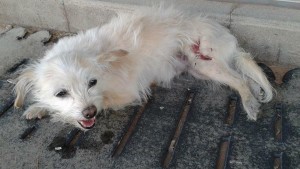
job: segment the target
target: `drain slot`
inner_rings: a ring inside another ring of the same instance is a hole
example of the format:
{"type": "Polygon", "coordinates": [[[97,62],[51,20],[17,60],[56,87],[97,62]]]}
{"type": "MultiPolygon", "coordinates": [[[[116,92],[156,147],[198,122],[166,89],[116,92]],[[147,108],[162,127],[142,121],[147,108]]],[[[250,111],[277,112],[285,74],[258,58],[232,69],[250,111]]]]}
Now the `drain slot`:
{"type": "Polygon", "coordinates": [[[138,123],[146,108],[147,108],[151,101],[151,99],[149,99],[148,102],[146,102],[139,108],[130,124],[129,129],[128,127],[127,131],[122,137],[118,143],[113,151],[112,156],[113,157],[118,157],[123,151],[128,142],[132,135],[138,123]]]}
{"type": "Polygon", "coordinates": [[[216,169],[226,169],[228,164],[229,158],[228,160],[229,154],[229,152],[232,140],[232,136],[226,136],[221,139],[221,143],[219,149],[219,154],[216,165],[216,169]]]}
{"type": "Polygon", "coordinates": [[[195,92],[191,91],[188,91],[186,98],[186,100],[183,107],[182,111],[180,115],[180,119],[179,120],[173,137],[169,145],[167,154],[164,159],[163,163],[163,167],[165,168],[168,168],[173,158],[175,151],[176,146],[177,144],[186,120],[188,114],[190,110],[193,100],[194,100],[195,92]]]}
{"type": "Polygon", "coordinates": [[[67,137],[55,137],[52,142],[48,147],[49,150],[53,150],[59,153],[63,159],[68,159],[74,157],[76,153],[77,147],[80,145],[82,138],[83,140],[84,132],[77,128],[75,128],[69,132],[66,136],[67,137]]]}
{"type": "Polygon", "coordinates": [[[274,167],[272,168],[277,169],[283,169],[283,162],[282,155],[283,157],[283,152],[278,152],[280,153],[275,153],[274,156],[274,167]]]}
{"type": "Polygon", "coordinates": [[[283,105],[281,104],[277,104],[275,107],[275,112],[276,110],[275,117],[275,122],[274,127],[275,137],[276,141],[281,142],[283,141],[282,124],[282,117],[283,105]]]}
{"type": "Polygon", "coordinates": [[[26,129],[25,130],[20,136],[19,138],[23,140],[27,138],[29,136],[37,129],[38,125],[37,124],[33,124],[35,125],[29,127],[26,129]]]}
{"type": "Polygon", "coordinates": [[[234,122],[236,117],[237,109],[238,97],[234,95],[235,96],[230,96],[230,99],[228,105],[227,111],[227,115],[225,120],[225,124],[230,125],[228,126],[232,126],[234,122]]]}
{"type": "Polygon", "coordinates": [[[13,97],[9,97],[6,102],[2,105],[0,107],[0,117],[10,108],[13,106],[15,98],[13,97]]]}

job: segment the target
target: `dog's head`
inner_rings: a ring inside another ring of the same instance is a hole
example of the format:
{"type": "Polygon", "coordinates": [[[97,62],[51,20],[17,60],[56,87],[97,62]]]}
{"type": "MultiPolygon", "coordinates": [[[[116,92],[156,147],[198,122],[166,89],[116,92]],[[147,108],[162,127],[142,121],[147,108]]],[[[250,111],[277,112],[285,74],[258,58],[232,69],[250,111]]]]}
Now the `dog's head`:
{"type": "Polygon", "coordinates": [[[53,52],[50,50],[42,60],[29,66],[22,71],[20,76],[18,77],[15,89],[16,94],[15,107],[21,107],[27,94],[30,93],[31,100],[37,105],[48,110],[50,115],[54,120],[72,124],[82,129],[91,129],[95,124],[95,117],[98,111],[103,110],[103,96],[104,86],[103,81],[105,78],[107,72],[109,72],[111,64],[119,58],[127,54],[127,52],[123,50],[116,50],[100,53],[91,53],[74,50],[73,51],[53,52]]]}

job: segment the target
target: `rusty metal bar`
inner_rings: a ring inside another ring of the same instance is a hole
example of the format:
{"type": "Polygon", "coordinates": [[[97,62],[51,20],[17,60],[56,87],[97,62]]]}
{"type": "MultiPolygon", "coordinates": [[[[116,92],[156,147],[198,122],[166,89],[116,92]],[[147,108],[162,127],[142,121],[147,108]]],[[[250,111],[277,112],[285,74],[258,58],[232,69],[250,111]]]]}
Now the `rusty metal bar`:
{"type": "Polygon", "coordinates": [[[77,128],[74,128],[74,129],[70,131],[67,135],[65,143],[66,146],[76,146],[81,137],[83,133],[83,131],[77,128]]]}
{"type": "Polygon", "coordinates": [[[84,134],[85,133],[81,130],[77,128],[73,128],[65,137],[61,137],[59,136],[54,138],[52,142],[48,147],[49,150],[53,150],[61,155],[62,158],[64,159],[73,158],[76,153],[77,148],[80,144],[83,138],[84,134]]]}
{"type": "Polygon", "coordinates": [[[152,99],[149,99],[148,102],[143,103],[143,105],[139,108],[134,117],[127,131],[122,137],[118,143],[113,151],[111,158],[112,157],[117,157],[122,153],[124,149],[127,144],[127,143],[131,137],[143,113],[148,106],[151,101],[150,100],[152,99]]]}
{"type": "Polygon", "coordinates": [[[23,140],[26,138],[36,130],[38,126],[39,125],[35,124],[31,126],[26,129],[25,130],[20,136],[19,138],[23,140]]]}
{"type": "Polygon", "coordinates": [[[275,153],[274,156],[274,164],[273,168],[276,169],[283,169],[283,162],[282,155],[283,157],[283,152],[278,152],[280,153],[275,153]]]}
{"type": "Polygon", "coordinates": [[[2,105],[0,105],[0,117],[11,107],[13,106],[15,98],[13,97],[9,97],[7,101],[2,105]]]}
{"type": "Polygon", "coordinates": [[[216,169],[225,169],[227,168],[229,152],[231,144],[232,136],[225,136],[227,137],[223,137],[221,142],[219,150],[219,154],[216,165],[216,169]]]}
{"type": "Polygon", "coordinates": [[[276,112],[275,117],[276,115],[275,120],[274,128],[275,136],[276,141],[281,142],[283,141],[282,128],[283,124],[282,126],[282,117],[283,105],[281,104],[276,104],[275,109],[276,112]]]}
{"type": "Polygon", "coordinates": [[[235,118],[237,109],[238,97],[236,96],[231,96],[229,101],[228,104],[227,113],[225,121],[225,125],[226,124],[230,126],[233,125],[235,118]]]}
{"type": "MultiPolygon", "coordinates": [[[[10,93],[10,96],[8,96],[7,101],[2,105],[0,105],[0,117],[11,107],[13,106],[15,99],[15,97],[11,96],[12,94],[13,96],[13,91],[11,95],[10,93]]],[[[18,63],[13,66],[8,70],[7,69],[6,74],[11,74],[15,72],[19,69],[20,69],[21,66],[28,64],[29,60],[30,59],[22,59],[24,60],[20,60],[22,61],[18,63]]],[[[5,81],[8,82],[13,83],[8,80],[5,81]]],[[[8,89],[9,91],[8,87],[5,87],[7,91],[8,89]]],[[[1,87],[2,89],[2,84],[1,87]]]]}
{"type": "Polygon", "coordinates": [[[28,64],[29,63],[29,59],[27,58],[25,59],[23,59],[18,63],[14,65],[9,69],[5,72],[7,73],[13,73],[17,71],[20,67],[28,64]]]}
{"type": "Polygon", "coordinates": [[[192,91],[189,90],[187,94],[185,102],[182,110],[180,116],[174,135],[169,145],[167,154],[166,155],[163,162],[163,168],[168,168],[173,158],[175,150],[177,144],[183,128],[185,122],[188,114],[190,110],[192,102],[193,102],[194,97],[196,93],[192,91]]]}

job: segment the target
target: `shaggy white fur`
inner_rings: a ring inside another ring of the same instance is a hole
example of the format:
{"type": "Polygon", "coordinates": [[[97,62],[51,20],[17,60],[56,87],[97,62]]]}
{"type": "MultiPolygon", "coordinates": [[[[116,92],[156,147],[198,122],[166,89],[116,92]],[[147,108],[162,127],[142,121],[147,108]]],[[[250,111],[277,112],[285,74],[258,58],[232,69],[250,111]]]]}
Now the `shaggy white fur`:
{"type": "Polygon", "coordinates": [[[143,11],[137,11],[133,14],[120,14],[104,26],[91,29],[72,37],[63,38],[46,53],[44,58],[26,68],[19,77],[15,89],[17,97],[15,103],[15,107],[22,107],[26,94],[31,93],[34,103],[23,114],[29,119],[43,116],[48,113],[56,120],[72,124],[83,129],[93,128],[96,111],[109,108],[118,109],[137,101],[145,100],[150,92],[149,86],[154,82],[161,85],[168,86],[174,77],[184,72],[188,72],[197,78],[210,80],[227,85],[238,91],[241,97],[244,108],[248,115],[249,119],[256,120],[259,110],[260,102],[269,102],[272,98],[272,87],[261,70],[252,59],[251,55],[238,47],[236,38],[225,28],[217,23],[202,17],[186,15],[174,9],[151,8],[143,11]]]}

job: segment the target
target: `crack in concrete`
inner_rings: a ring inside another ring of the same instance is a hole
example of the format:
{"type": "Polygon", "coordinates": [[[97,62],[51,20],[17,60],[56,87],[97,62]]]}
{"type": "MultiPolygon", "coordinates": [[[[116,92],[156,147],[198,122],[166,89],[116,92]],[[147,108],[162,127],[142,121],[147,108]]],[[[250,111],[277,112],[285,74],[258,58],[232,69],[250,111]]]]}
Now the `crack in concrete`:
{"type": "Polygon", "coordinates": [[[64,0],[62,0],[63,10],[63,15],[64,15],[67,22],[67,26],[68,32],[72,31],[70,29],[70,24],[67,13],[65,5],[64,0]]]}
{"type": "Polygon", "coordinates": [[[236,9],[241,5],[237,4],[234,4],[231,9],[229,15],[230,15],[228,29],[231,29],[232,21],[232,15],[235,10],[236,9]]]}
{"type": "Polygon", "coordinates": [[[276,62],[279,63],[279,61],[281,54],[281,44],[279,42],[278,47],[277,55],[276,62]]]}

